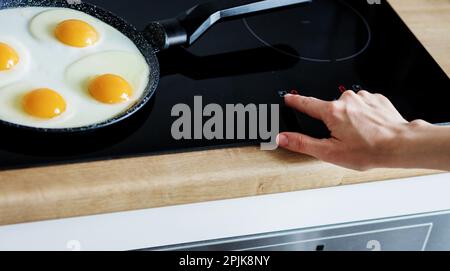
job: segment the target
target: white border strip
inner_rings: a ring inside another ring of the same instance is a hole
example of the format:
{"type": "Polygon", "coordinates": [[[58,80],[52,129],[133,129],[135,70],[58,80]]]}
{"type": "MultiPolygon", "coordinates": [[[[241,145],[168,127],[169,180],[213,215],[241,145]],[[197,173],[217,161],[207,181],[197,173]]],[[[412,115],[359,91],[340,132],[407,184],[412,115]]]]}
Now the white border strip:
{"type": "Polygon", "coordinates": [[[5,226],[0,227],[0,250],[66,250],[73,247],[85,250],[125,250],[164,246],[282,231],[349,223],[348,226],[359,224],[353,222],[380,219],[384,221],[394,220],[398,216],[411,215],[446,210],[450,210],[450,198],[447,193],[450,189],[450,174],[437,175],[345,186],[228,200],[108,214],[5,226]]]}

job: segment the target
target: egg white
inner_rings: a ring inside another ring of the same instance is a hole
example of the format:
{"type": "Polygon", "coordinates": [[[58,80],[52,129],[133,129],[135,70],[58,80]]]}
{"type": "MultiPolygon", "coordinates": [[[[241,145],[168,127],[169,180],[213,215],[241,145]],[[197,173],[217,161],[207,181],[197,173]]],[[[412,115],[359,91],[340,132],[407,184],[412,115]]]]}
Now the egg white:
{"type": "Polygon", "coordinates": [[[144,57],[134,43],[122,33],[109,25],[87,14],[70,9],[62,8],[29,7],[0,10],[0,37],[9,37],[13,48],[17,43],[17,53],[28,56],[28,61],[19,62],[16,70],[22,70],[18,65],[24,65],[23,72],[19,77],[10,76],[7,84],[0,85],[0,119],[14,123],[33,127],[50,128],[75,128],[92,125],[115,117],[130,108],[144,91],[147,85],[150,71],[144,57]],[[63,96],[70,110],[55,118],[43,120],[27,115],[17,103],[17,97],[23,96],[24,92],[43,87],[51,88],[63,96]],[[90,78],[106,73],[115,73],[123,77],[132,85],[134,94],[131,101],[115,105],[108,105],[102,104],[93,99],[87,92],[87,83],[90,78]],[[85,21],[95,28],[99,34],[100,40],[93,45],[83,48],[76,48],[65,45],[58,41],[53,35],[54,29],[58,23],[68,19],[79,19],[85,21]]]}

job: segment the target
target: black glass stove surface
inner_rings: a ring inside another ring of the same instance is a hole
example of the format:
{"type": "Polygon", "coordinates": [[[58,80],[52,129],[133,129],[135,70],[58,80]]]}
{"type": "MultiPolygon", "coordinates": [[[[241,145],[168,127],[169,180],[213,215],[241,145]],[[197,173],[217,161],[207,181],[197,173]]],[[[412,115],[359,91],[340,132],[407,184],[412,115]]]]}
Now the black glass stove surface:
{"type": "MultiPolygon", "coordinates": [[[[193,106],[195,96],[202,96],[204,104],[215,103],[223,106],[227,104],[283,104],[278,92],[295,89],[304,95],[309,95],[327,100],[337,99],[340,95],[339,87],[363,89],[384,94],[390,98],[404,116],[411,120],[419,118],[435,123],[450,122],[449,97],[449,79],[385,1],[380,5],[370,5],[364,0],[314,0],[313,2],[290,10],[255,16],[244,20],[223,23],[214,27],[191,48],[174,49],[159,54],[162,75],[161,82],[153,99],[144,109],[128,120],[106,129],[83,134],[62,135],[33,133],[0,127],[0,169],[35,166],[48,164],[90,160],[99,160],[211,148],[218,148],[257,143],[253,140],[176,140],[171,137],[171,125],[176,118],[170,116],[173,105],[181,103],[193,106]]],[[[123,17],[140,29],[144,29],[148,22],[173,17],[196,4],[197,0],[130,0],[125,2],[117,0],[89,0],[123,17]]],[[[320,122],[289,110],[282,110],[280,125],[282,130],[296,130],[313,135],[326,135],[326,130],[320,122]]]]}

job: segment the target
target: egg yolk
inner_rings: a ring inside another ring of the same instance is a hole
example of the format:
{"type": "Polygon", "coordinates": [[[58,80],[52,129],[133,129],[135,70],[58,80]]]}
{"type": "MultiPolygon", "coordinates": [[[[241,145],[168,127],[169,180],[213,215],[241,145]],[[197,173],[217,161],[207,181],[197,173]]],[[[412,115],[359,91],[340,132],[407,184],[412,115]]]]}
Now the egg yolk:
{"type": "Polygon", "coordinates": [[[47,119],[53,118],[65,112],[66,108],[66,104],[64,98],[59,94],[53,90],[45,88],[40,88],[42,89],[37,89],[30,92],[23,97],[23,106],[25,111],[29,114],[35,117],[47,119]]]}
{"type": "Polygon", "coordinates": [[[132,95],[132,88],[128,82],[120,76],[112,74],[106,74],[97,77],[91,81],[88,88],[91,95],[93,97],[98,101],[103,103],[114,104],[124,102],[129,100],[132,95]]]}
{"type": "Polygon", "coordinates": [[[0,43],[0,71],[4,71],[9,70],[16,65],[19,61],[19,57],[15,50],[6,44],[4,43],[0,43]]]}
{"type": "Polygon", "coordinates": [[[66,20],[58,24],[55,30],[55,35],[58,40],[63,43],[70,46],[82,48],[95,44],[98,40],[98,34],[96,30],[92,26],[85,22],[80,20],[74,19],[69,19],[71,20],[66,20]]]}

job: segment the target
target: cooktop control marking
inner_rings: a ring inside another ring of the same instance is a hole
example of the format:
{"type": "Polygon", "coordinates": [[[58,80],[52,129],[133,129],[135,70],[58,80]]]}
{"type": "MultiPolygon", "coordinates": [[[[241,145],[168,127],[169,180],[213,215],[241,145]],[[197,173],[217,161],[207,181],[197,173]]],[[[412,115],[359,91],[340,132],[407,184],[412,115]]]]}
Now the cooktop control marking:
{"type": "MultiPolygon", "coordinates": [[[[252,27],[247,19],[242,19],[245,26],[252,35],[263,44],[283,54],[296,58],[303,60],[315,62],[339,62],[349,60],[355,58],[363,53],[369,46],[371,42],[372,38],[372,32],[369,24],[362,14],[354,8],[348,4],[341,0],[337,1],[350,10],[362,21],[367,32],[367,40],[363,47],[355,53],[342,57],[334,58],[332,59],[328,58],[310,57],[312,56],[302,55],[302,52],[299,52],[300,55],[293,54],[289,52],[283,50],[272,45],[273,41],[269,42],[266,38],[264,38],[262,33],[257,33],[254,27],[252,27]]],[[[304,20],[300,20],[300,25],[312,25],[314,21],[310,20],[304,20]]],[[[334,16],[338,17],[338,14],[331,14],[334,16]]],[[[281,39],[280,41],[276,41],[276,43],[281,43],[281,39]]],[[[332,44],[333,42],[327,41],[332,44]]],[[[300,8],[305,8],[304,6],[300,8]]],[[[314,2],[311,3],[314,4],[314,2]]]]}

